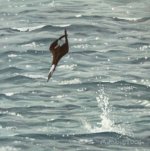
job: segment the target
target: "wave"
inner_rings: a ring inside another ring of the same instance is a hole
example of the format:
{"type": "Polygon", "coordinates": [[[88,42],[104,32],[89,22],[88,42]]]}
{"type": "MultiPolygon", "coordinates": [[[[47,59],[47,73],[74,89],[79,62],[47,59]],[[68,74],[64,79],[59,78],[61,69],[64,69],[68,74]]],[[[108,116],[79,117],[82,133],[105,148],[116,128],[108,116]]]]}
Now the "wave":
{"type": "Polygon", "coordinates": [[[7,115],[11,116],[24,117],[22,115],[14,111],[14,112],[6,110],[2,110],[0,107],[1,111],[0,112],[1,117],[2,115],[6,116],[7,115]]]}
{"type": "Polygon", "coordinates": [[[79,84],[81,83],[80,79],[76,78],[75,79],[69,80],[65,80],[60,82],[59,85],[66,85],[79,84]]]}
{"type": "Polygon", "coordinates": [[[135,48],[139,47],[140,48],[145,47],[143,48],[148,48],[150,45],[149,43],[143,42],[135,42],[137,43],[133,43],[129,45],[130,47],[135,48]]]}
{"type": "Polygon", "coordinates": [[[111,87],[115,88],[113,87],[121,87],[128,86],[132,86],[136,88],[142,88],[148,90],[146,91],[150,90],[150,87],[146,85],[132,82],[129,82],[122,80],[118,81],[107,81],[109,82],[105,81],[99,82],[95,81],[89,82],[82,82],[81,80],[81,83],[74,83],[71,85],[77,85],[82,84],[84,86],[85,84],[86,88],[89,84],[89,86],[98,85],[103,85],[111,87]]]}
{"type": "Polygon", "coordinates": [[[35,53],[37,57],[39,55],[40,56],[44,54],[48,54],[50,52],[48,51],[40,51],[29,49],[26,51],[22,53],[25,54],[29,54],[35,56],[35,53]]]}
{"type": "Polygon", "coordinates": [[[32,31],[34,30],[43,28],[45,25],[37,25],[39,26],[27,27],[22,27],[20,28],[14,27],[10,29],[14,30],[19,31],[21,32],[25,32],[32,31]]]}
{"type": "Polygon", "coordinates": [[[142,106],[146,107],[150,107],[150,103],[149,100],[141,100],[137,102],[142,106]]]}
{"type": "Polygon", "coordinates": [[[113,106],[117,108],[128,109],[142,109],[146,107],[139,105],[126,105],[128,106],[122,105],[115,105],[113,106]]]}
{"type": "Polygon", "coordinates": [[[0,30],[2,30],[8,33],[17,32],[26,32],[39,31],[43,31],[51,29],[56,29],[54,30],[66,27],[69,27],[71,25],[69,24],[61,24],[59,25],[39,25],[35,26],[23,27],[15,27],[1,28],[0,30]]]}
{"type": "Polygon", "coordinates": [[[133,64],[141,64],[146,62],[150,62],[150,57],[143,57],[133,60],[129,61],[133,64]]]}
{"type": "Polygon", "coordinates": [[[146,140],[142,140],[137,138],[133,138],[129,136],[125,135],[122,135],[118,133],[112,132],[103,132],[99,133],[95,133],[79,134],[39,134],[35,133],[25,134],[19,134],[14,136],[19,138],[17,139],[24,138],[32,139],[47,140],[60,140],[67,141],[69,140],[74,142],[75,140],[76,142],[77,143],[81,143],[95,145],[105,145],[103,146],[110,145],[115,145],[132,146],[142,146],[147,145],[147,144],[146,140]]]}
{"type": "Polygon", "coordinates": [[[67,85],[68,88],[77,88],[77,90],[80,90],[81,85],[83,87],[87,87],[85,88],[90,89],[92,88],[93,90],[93,86],[97,85],[97,86],[101,85],[103,87],[108,87],[113,89],[116,88],[128,88],[126,89],[130,88],[133,89],[134,92],[136,89],[140,89],[140,90],[148,92],[149,90],[150,92],[150,86],[143,83],[138,83],[137,81],[133,82],[135,81],[131,82],[133,81],[130,82],[124,81],[123,80],[121,81],[103,81],[101,82],[97,81],[85,82],[80,79],[81,78],[76,78],[72,80],[70,80],[58,81],[60,83],[57,83],[61,86],[67,85]]]}
{"type": "Polygon", "coordinates": [[[98,137],[96,136],[103,137],[103,136],[107,137],[111,136],[112,137],[117,137],[115,138],[119,137],[123,137],[124,136],[118,133],[112,132],[101,132],[99,133],[92,133],[76,134],[40,134],[36,133],[22,134],[18,134],[15,136],[20,137],[27,137],[32,138],[39,139],[43,138],[41,139],[47,139],[47,138],[51,139],[55,138],[56,139],[61,139],[76,138],[83,138],[98,137]]]}
{"type": "MultiPolygon", "coordinates": [[[[10,27],[6,28],[1,28],[0,30],[6,32],[6,33],[10,33],[17,32],[19,30],[12,28],[8,28],[10,27]]],[[[4,36],[4,34],[1,35],[4,36]]]]}
{"type": "Polygon", "coordinates": [[[117,81],[115,82],[110,82],[113,84],[120,86],[129,86],[140,87],[147,88],[145,89],[150,88],[145,85],[136,83],[126,82],[128,81],[117,81]]]}
{"type": "Polygon", "coordinates": [[[5,94],[0,94],[0,98],[4,98],[8,99],[11,94],[10,95],[8,94],[9,95],[5,94]]]}
{"type": "Polygon", "coordinates": [[[59,68],[65,70],[63,69],[68,70],[72,70],[76,68],[77,66],[77,64],[73,64],[69,65],[61,65],[57,67],[59,68]]]}
{"type": "Polygon", "coordinates": [[[17,28],[19,27],[8,28],[13,30],[16,31],[23,32],[38,31],[42,31],[47,30],[53,28],[61,28],[68,27],[72,24],[62,24],[58,25],[41,25],[29,27],[23,27],[17,28]]]}
{"type": "Polygon", "coordinates": [[[76,18],[89,19],[97,19],[110,18],[106,16],[94,15],[86,15],[78,14],[76,15],[72,17],[73,16],[69,17],[71,16],[67,17],[67,19],[73,19],[75,17],[76,18]]]}
{"type": "MultiPolygon", "coordinates": [[[[58,29],[63,28],[71,26],[71,24],[62,24],[58,25],[46,25],[41,28],[38,29],[38,31],[42,31],[53,30],[60,30],[58,29]]],[[[37,29],[36,30],[37,32],[37,29]]]]}
{"type": "Polygon", "coordinates": [[[21,52],[20,51],[16,51],[11,50],[7,51],[4,52],[0,54],[2,55],[6,55],[14,54],[18,55],[16,54],[21,52]]]}
{"type": "Polygon", "coordinates": [[[48,78],[43,75],[41,75],[29,74],[24,74],[25,77],[33,79],[46,79],[48,78]]]}
{"type": "MultiPolygon", "coordinates": [[[[90,30],[91,31],[95,30],[96,32],[105,33],[111,34],[115,34],[116,32],[111,30],[111,29],[107,27],[103,27],[98,24],[93,25],[95,24],[74,24],[72,25],[68,28],[68,29],[72,31],[73,31],[77,32],[74,34],[79,34],[76,30],[76,29],[80,29],[80,31],[84,31],[84,34],[89,32],[86,31],[90,30]]],[[[81,35],[81,32],[80,33],[81,35]]]]}
{"type": "Polygon", "coordinates": [[[9,146],[1,146],[0,149],[0,151],[20,151],[20,150],[17,146],[17,148],[9,146]]]}
{"type": "MultiPolygon", "coordinates": [[[[116,31],[111,31],[109,28],[105,27],[101,27],[97,24],[93,25],[95,24],[89,24],[91,25],[87,24],[57,24],[59,25],[55,24],[57,25],[41,25],[29,27],[20,27],[4,28],[0,30],[5,30],[5,31],[10,33],[11,32],[35,32],[50,31],[57,31],[63,28],[63,29],[67,27],[69,30],[74,31],[79,28],[82,31],[83,30],[87,32],[87,28],[89,30],[93,30],[93,29],[97,31],[98,32],[110,33],[114,34],[115,32],[116,31]]],[[[76,34],[78,34],[77,31],[76,34]]]]}
{"type": "MultiPolygon", "coordinates": [[[[87,29],[92,28],[92,29],[97,27],[94,25],[88,25],[74,24],[67,24],[63,25],[47,25],[43,27],[39,30],[43,31],[47,30],[45,31],[55,29],[56,30],[60,30],[58,29],[66,27],[71,30],[73,30],[71,31],[78,29],[76,28],[85,29],[89,28],[87,29]]],[[[99,29],[98,26],[97,28],[99,29]]]]}
{"type": "MultiPolygon", "coordinates": [[[[22,56],[26,54],[36,56],[34,55],[38,56],[39,55],[40,56],[45,54],[49,54],[49,53],[48,49],[47,51],[35,50],[30,48],[25,51],[6,51],[2,53],[1,52],[0,58],[8,57],[11,58],[20,57],[24,57],[22,56]]],[[[26,44],[25,43],[20,45],[22,45],[22,47],[26,47],[26,44]]],[[[14,68],[15,70],[16,67],[9,67],[13,69],[14,68]]],[[[41,41],[44,41],[44,39],[41,39],[41,41]]],[[[50,41],[50,39],[47,39],[47,41],[50,41]]]]}
{"type": "Polygon", "coordinates": [[[119,21],[131,23],[145,22],[149,20],[150,20],[150,17],[136,18],[130,18],[116,17],[111,18],[115,21],[119,21]]]}
{"type": "MultiPolygon", "coordinates": [[[[7,92],[5,93],[1,93],[0,95],[0,99],[4,99],[11,100],[12,102],[12,100],[16,101],[20,101],[20,97],[17,96],[20,95],[21,97],[21,93],[15,92],[7,92]]],[[[1,111],[3,109],[1,108],[0,108],[1,111]]]]}
{"type": "MultiPolygon", "coordinates": [[[[79,14],[74,16],[77,18],[87,19],[91,19],[94,20],[92,19],[98,20],[96,19],[104,20],[102,19],[107,20],[109,20],[121,22],[136,23],[141,22],[145,22],[150,20],[150,17],[137,18],[133,18],[121,17],[111,17],[99,15],[85,15],[79,14]]],[[[68,19],[72,19],[74,17],[68,17],[68,19]]]]}
{"type": "Polygon", "coordinates": [[[87,25],[81,24],[62,24],[58,25],[42,25],[31,27],[24,27],[20,28],[12,27],[14,28],[9,28],[10,30],[12,29],[12,31],[25,32],[37,31],[35,32],[39,31],[43,31],[54,30],[60,30],[60,28],[64,28],[66,27],[71,30],[73,31],[74,30],[76,31],[77,28],[79,28],[83,30],[91,29],[95,28],[93,29],[101,30],[103,32],[109,30],[105,28],[102,28],[101,26],[101,28],[96,25],[89,25],[85,24],[87,25]]]}
{"type": "Polygon", "coordinates": [[[4,73],[2,74],[10,72],[13,73],[17,73],[22,72],[22,69],[15,67],[7,67],[3,69],[0,69],[0,73],[4,73]]]}
{"type": "Polygon", "coordinates": [[[72,25],[70,24],[64,24],[60,25],[53,25],[53,27],[68,27],[72,25]]]}
{"type": "Polygon", "coordinates": [[[6,78],[2,81],[5,83],[7,82],[18,83],[16,84],[20,83],[33,82],[34,80],[34,79],[28,76],[20,75],[15,75],[17,76],[8,77],[10,78],[6,78]]]}

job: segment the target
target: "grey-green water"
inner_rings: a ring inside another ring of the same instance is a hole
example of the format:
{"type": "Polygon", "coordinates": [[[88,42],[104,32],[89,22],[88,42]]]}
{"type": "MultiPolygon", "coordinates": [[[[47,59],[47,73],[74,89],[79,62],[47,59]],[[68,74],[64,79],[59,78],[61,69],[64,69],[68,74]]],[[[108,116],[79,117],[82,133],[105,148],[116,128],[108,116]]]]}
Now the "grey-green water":
{"type": "Polygon", "coordinates": [[[121,0],[95,0],[91,1],[77,0],[56,0],[52,1],[48,0],[8,0],[6,1],[0,0],[0,101],[0,151],[76,151],[112,151],[121,150],[148,151],[150,146],[150,45],[150,0],[130,0],[125,1],[121,0]],[[47,83],[47,76],[52,58],[48,49],[51,42],[56,38],[62,35],[64,28],[67,28],[70,47],[70,52],[60,62],[51,80],[47,83]]]}

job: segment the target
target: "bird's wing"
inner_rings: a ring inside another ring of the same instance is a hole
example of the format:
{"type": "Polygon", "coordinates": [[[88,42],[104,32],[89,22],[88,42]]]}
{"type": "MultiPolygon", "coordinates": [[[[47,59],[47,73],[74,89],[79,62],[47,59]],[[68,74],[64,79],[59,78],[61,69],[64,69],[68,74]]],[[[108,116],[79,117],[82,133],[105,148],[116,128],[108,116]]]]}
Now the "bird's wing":
{"type": "Polygon", "coordinates": [[[55,48],[57,45],[58,39],[53,42],[52,43],[49,48],[50,51],[54,56],[55,52],[55,48]]]}

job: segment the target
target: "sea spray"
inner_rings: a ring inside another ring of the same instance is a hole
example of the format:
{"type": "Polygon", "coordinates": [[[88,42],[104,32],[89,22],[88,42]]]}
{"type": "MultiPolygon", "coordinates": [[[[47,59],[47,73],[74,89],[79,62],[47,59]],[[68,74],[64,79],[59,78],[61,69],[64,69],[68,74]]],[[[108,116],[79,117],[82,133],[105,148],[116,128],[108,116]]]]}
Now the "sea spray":
{"type": "Polygon", "coordinates": [[[86,120],[84,120],[84,126],[86,129],[92,133],[109,132],[115,132],[120,134],[125,135],[126,133],[125,129],[120,126],[122,125],[116,125],[114,121],[110,115],[112,114],[112,108],[109,102],[109,98],[105,93],[103,88],[101,89],[99,89],[96,93],[97,96],[96,97],[97,104],[99,109],[100,109],[99,122],[94,126],[93,126],[86,120]]]}
{"type": "Polygon", "coordinates": [[[100,123],[96,123],[101,126],[101,131],[112,131],[113,129],[114,122],[110,119],[109,115],[111,111],[111,108],[109,104],[109,98],[105,95],[104,91],[101,91],[101,95],[100,93],[98,97],[96,97],[96,98],[98,105],[98,106],[102,111],[101,115],[100,113],[101,122],[100,123]]]}

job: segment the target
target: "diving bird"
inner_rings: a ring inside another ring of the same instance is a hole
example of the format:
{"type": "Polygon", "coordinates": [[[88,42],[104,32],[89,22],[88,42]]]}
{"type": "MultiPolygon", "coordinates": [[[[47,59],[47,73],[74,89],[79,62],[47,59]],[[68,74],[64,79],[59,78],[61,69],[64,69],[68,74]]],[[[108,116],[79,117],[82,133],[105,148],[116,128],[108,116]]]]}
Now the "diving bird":
{"type": "Polygon", "coordinates": [[[64,33],[64,35],[63,35],[57,39],[50,45],[49,49],[52,54],[53,58],[52,57],[52,62],[51,67],[49,71],[48,78],[47,82],[48,82],[52,75],[55,70],[58,63],[63,56],[68,53],[69,49],[67,30],[65,28],[64,33]]]}

